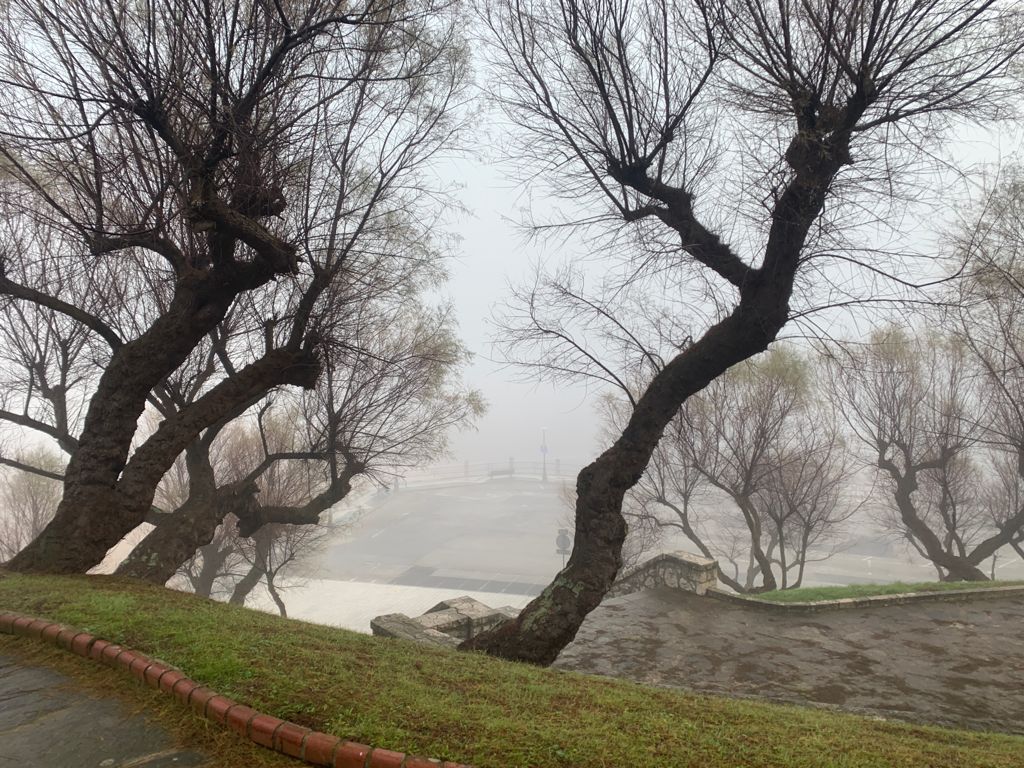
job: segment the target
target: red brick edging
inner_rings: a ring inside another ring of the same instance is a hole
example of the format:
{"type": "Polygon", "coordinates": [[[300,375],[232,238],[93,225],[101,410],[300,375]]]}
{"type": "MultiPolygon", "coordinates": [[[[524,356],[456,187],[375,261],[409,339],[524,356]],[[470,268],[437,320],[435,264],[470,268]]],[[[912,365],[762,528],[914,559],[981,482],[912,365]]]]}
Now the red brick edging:
{"type": "Polygon", "coordinates": [[[419,757],[348,741],[258,712],[198,684],[179,671],[137,652],[58,623],[8,612],[0,613],[0,633],[40,639],[81,656],[127,672],[150,687],[163,691],[201,715],[222,725],[259,745],[317,766],[332,768],[472,768],[465,765],[419,757]]]}

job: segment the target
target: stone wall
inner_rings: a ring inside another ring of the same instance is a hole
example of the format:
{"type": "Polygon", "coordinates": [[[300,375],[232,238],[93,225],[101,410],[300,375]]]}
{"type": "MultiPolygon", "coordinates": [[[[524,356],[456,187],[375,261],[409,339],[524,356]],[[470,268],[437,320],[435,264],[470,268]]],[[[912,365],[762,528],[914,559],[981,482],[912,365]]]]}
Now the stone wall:
{"type": "Polygon", "coordinates": [[[658,555],[621,575],[607,594],[606,598],[616,597],[658,587],[668,587],[702,595],[717,587],[718,566],[717,561],[680,551],[658,555]]]}
{"type": "Polygon", "coordinates": [[[507,619],[518,615],[519,611],[511,607],[494,609],[468,596],[464,596],[443,601],[415,619],[402,614],[389,614],[376,617],[371,621],[371,629],[374,635],[386,637],[395,637],[423,643],[453,647],[465,640],[491,628],[507,619]]]}

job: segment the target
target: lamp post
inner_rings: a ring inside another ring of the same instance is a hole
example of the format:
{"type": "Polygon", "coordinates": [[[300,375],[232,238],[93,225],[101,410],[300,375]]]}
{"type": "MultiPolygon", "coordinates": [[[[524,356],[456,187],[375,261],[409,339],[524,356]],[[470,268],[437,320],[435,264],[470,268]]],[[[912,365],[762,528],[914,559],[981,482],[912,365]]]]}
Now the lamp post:
{"type": "Polygon", "coordinates": [[[542,438],[541,449],[542,459],[542,480],[545,484],[548,482],[548,478],[546,460],[548,449],[546,441],[546,428],[542,428],[542,438]]]}

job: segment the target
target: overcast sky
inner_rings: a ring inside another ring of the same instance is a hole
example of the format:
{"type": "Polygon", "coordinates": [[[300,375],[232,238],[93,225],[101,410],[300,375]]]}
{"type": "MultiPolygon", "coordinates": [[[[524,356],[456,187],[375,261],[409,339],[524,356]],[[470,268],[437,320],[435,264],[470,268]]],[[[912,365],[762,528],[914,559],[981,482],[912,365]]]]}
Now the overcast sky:
{"type": "Polygon", "coordinates": [[[442,461],[507,463],[510,456],[518,461],[540,461],[542,430],[546,430],[549,459],[577,463],[593,458],[598,448],[593,392],[583,388],[519,381],[522,373],[493,361],[491,316],[494,308],[509,298],[509,284],[528,280],[537,261],[571,258],[571,246],[554,251],[535,242],[525,243],[523,229],[512,222],[518,221],[517,208],[522,205],[522,193],[504,176],[501,167],[480,159],[465,158],[452,166],[464,188],[459,196],[470,213],[457,219],[453,227],[462,239],[459,255],[451,263],[448,290],[456,309],[462,338],[475,357],[465,376],[469,385],[481,392],[488,403],[488,413],[479,421],[477,430],[451,435],[452,457],[442,461]]]}
{"type": "MultiPolygon", "coordinates": [[[[459,196],[469,213],[455,219],[451,227],[462,239],[458,254],[450,264],[450,280],[447,290],[459,320],[461,335],[475,357],[465,376],[468,385],[479,390],[490,406],[475,430],[451,435],[451,454],[440,463],[485,462],[505,465],[510,457],[520,461],[540,461],[541,431],[545,429],[550,458],[577,465],[595,457],[605,446],[600,442],[595,406],[597,390],[520,381],[523,373],[493,361],[491,318],[494,308],[508,299],[510,282],[519,285],[530,278],[537,263],[556,264],[583,255],[585,249],[571,240],[557,247],[539,241],[526,241],[523,229],[517,225],[526,195],[507,175],[508,170],[493,158],[466,158],[451,162],[452,177],[465,186],[459,196]]],[[[961,162],[978,167],[992,167],[1013,157],[1021,149],[1021,135],[1002,125],[997,133],[975,129],[958,144],[954,153],[961,162]]],[[[924,227],[904,219],[903,226],[921,230],[923,240],[917,246],[930,250],[939,244],[940,228],[952,225],[952,200],[946,199],[938,207],[926,206],[918,214],[923,217],[924,227]]],[[[840,325],[849,328],[849,333],[863,333],[872,322],[851,323],[852,318],[840,318],[840,325]]],[[[539,205],[534,193],[533,211],[543,214],[543,197],[539,205]]],[[[966,188],[951,193],[966,196],[966,188]]]]}

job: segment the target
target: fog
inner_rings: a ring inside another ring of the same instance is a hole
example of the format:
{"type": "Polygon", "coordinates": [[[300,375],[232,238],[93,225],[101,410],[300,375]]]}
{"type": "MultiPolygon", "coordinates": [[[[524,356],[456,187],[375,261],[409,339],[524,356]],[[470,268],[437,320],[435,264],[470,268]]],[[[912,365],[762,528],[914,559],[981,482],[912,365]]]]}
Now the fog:
{"type": "MultiPolygon", "coordinates": [[[[355,3],[344,0],[163,1],[0,0],[0,594],[0,632],[53,643],[127,671],[255,743],[317,763],[430,764],[404,752],[423,749],[445,765],[607,766],[876,764],[947,765],[1012,764],[1024,726],[1024,128],[1024,6],[1012,0],[694,0],[506,0],[355,3]],[[945,733],[836,716],[826,709],[1000,734],[945,733]],[[806,712],[734,701],[750,697],[823,708],[806,712]],[[632,681],[637,686],[545,671],[545,666],[632,681]]],[[[0,703],[38,691],[7,692],[7,645],[0,659],[0,703]]]]}

